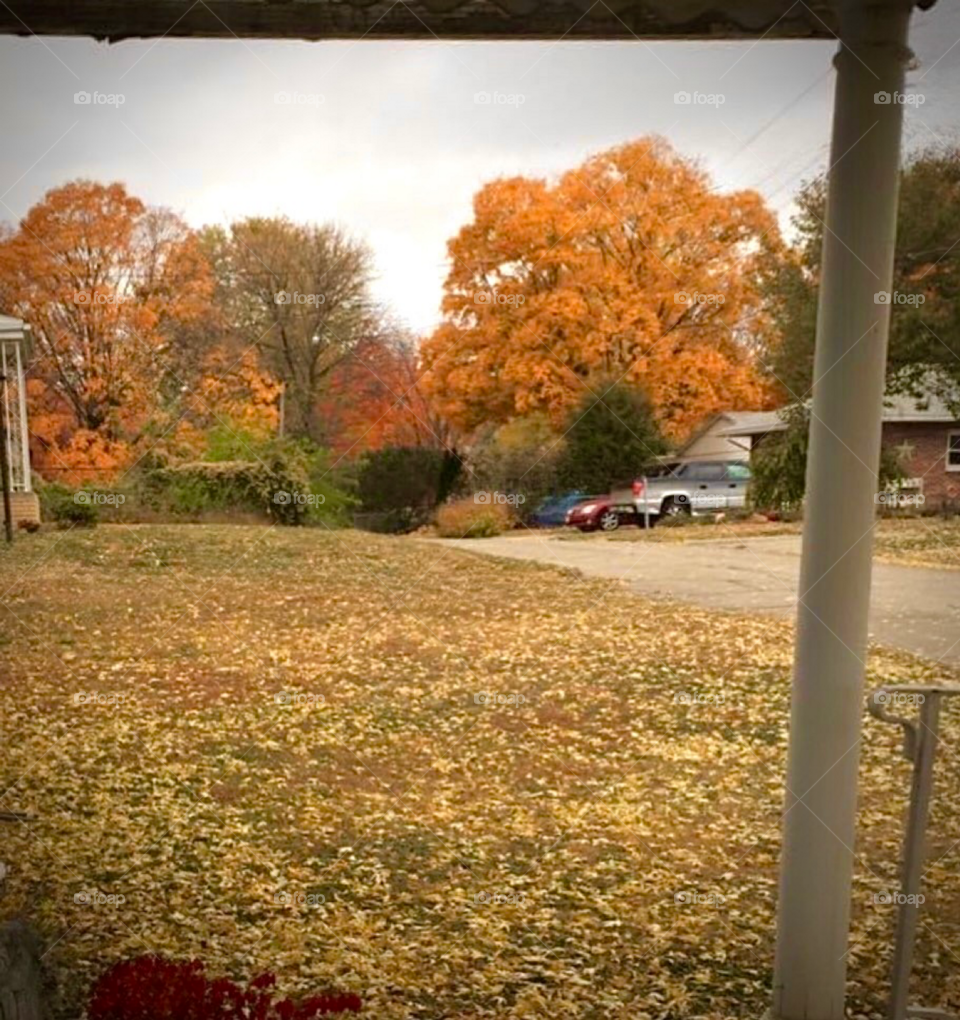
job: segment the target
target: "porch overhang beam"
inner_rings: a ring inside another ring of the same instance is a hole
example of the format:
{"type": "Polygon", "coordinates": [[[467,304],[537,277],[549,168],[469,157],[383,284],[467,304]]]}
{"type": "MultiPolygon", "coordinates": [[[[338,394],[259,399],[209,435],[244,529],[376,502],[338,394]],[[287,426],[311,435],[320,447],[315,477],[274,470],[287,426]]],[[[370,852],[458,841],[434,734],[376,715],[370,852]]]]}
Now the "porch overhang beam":
{"type": "Polygon", "coordinates": [[[828,39],[838,34],[837,0],[546,0],[278,0],[60,0],[33,0],[17,13],[0,3],[0,34],[83,35],[109,41],[154,37],[257,38],[309,40],[332,39],[595,39],[599,40],[658,39],[828,39]]]}

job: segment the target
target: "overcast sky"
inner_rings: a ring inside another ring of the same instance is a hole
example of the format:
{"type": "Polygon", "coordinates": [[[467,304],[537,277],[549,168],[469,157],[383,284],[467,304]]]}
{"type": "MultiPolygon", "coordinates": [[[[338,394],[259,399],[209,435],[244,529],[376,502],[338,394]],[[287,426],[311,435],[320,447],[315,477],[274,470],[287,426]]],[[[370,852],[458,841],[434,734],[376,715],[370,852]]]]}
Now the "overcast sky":
{"type": "MultiPolygon", "coordinates": [[[[471,215],[471,198],[481,184],[502,174],[552,175],[576,165],[592,152],[651,133],[662,133],[680,151],[703,162],[720,189],[754,186],[767,196],[785,221],[798,183],[827,164],[835,43],[394,43],[367,41],[315,43],[168,39],[107,45],[83,39],[1,38],[0,43],[0,219],[15,221],[50,188],[72,179],[119,180],[146,202],[172,207],[194,226],[252,215],[285,215],[302,221],[335,221],[369,242],[376,256],[376,294],[413,328],[424,331],[436,322],[446,264],[446,241],[471,215]],[[722,105],[677,105],[677,91],[723,96],[722,105]],[[122,97],[122,104],[75,104],[77,91],[122,97]],[[298,102],[277,103],[279,93],[296,94],[298,102]],[[477,103],[477,92],[497,100],[477,103]]],[[[930,12],[915,15],[913,43],[920,66],[909,74],[910,91],[923,95],[923,105],[907,107],[907,147],[960,140],[960,9],[944,0],[930,12]]]]}

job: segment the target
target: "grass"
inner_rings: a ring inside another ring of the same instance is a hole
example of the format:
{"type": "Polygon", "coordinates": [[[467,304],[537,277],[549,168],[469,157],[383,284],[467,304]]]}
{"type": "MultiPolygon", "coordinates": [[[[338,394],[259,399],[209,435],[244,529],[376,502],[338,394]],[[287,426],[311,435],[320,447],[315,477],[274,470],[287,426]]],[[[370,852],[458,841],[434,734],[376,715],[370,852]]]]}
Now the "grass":
{"type": "Polygon", "coordinates": [[[923,566],[944,569],[960,569],[960,517],[947,520],[936,518],[920,518],[915,520],[905,519],[894,519],[882,521],[877,531],[876,546],[876,557],[882,561],[917,566],[923,566]]]}
{"type": "MultiPolygon", "coordinates": [[[[55,1014],[75,1018],[90,979],[115,959],[149,951],[205,959],[212,971],[244,979],[270,968],[285,992],[309,992],[333,985],[361,993],[369,1019],[522,1018],[714,1020],[762,1014],[770,984],[792,637],[789,624],[654,603],[544,567],[488,560],[417,541],[341,532],[199,525],[111,527],[24,537],[4,556],[0,637],[3,809],[32,812],[34,820],[5,827],[2,916],[25,915],[43,932],[60,989],[55,1014]],[[76,893],[124,896],[124,903],[76,903],[76,893]]],[[[879,1019],[892,946],[893,912],[872,897],[896,886],[898,845],[909,777],[894,728],[866,721],[850,962],[852,1013],[879,1019]]],[[[956,708],[945,712],[914,986],[918,1001],[935,1006],[960,997],[960,874],[954,842],[960,821],[956,708]]],[[[869,682],[946,679],[945,670],[890,652],[869,659],[869,682]]]]}
{"type": "Polygon", "coordinates": [[[585,539],[597,538],[615,541],[647,541],[659,543],[684,543],[690,541],[752,538],[757,537],[769,537],[788,534],[800,534],[803,525],[798,522],[780,522],[724,521],[718,524],[705,517],[699,517],[690,521],[677,524],[656,525],[649,530],[627,525],[612,533],[593,532],[583,533],[567,529],[563,531],[564,538],[585,539]]]}
{"type": "MultiPolygon", "coordinates": [[[[960,569],[960,518],[929,518],[884,518],[879,520],[875,529],[874,550],[876,559],[883,562],[914,566],[925,566],[943,569],[960,569]]],[[[798,534],[802,533],[802,522],[784,522],[722,521],[718,525],[705,517],[679,526],[655,527],[649,530],[627,526],[612,533],[593,532],[584,534],[570,529],[557,530],[557,537],[566,540],[675,543],[710,540],[736,540],[798,534]]]]}

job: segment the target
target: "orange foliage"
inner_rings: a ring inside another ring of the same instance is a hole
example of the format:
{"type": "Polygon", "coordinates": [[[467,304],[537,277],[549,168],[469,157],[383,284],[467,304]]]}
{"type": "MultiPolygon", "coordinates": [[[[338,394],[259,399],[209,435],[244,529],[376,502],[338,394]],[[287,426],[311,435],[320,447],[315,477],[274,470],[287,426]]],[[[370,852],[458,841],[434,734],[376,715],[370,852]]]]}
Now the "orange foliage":
{"type": "Polygon", "coordinates": [[[450,501],[437,509],[436,516],[437,533],[442,537],[451,538],[469,538],[492,537],[510,529],[514,523],[513,511],[504,503],[478,504],[471,498],[450,501]]]}
{"type": "Polygon", "coordinates": [[[218,343],[201,357],[195,384],[186,389],[175,418],[160,423],[161,437],[151,449],[158,455],[175,459],[201,460],[207,448],[208,430],[219,428],[246,434],[260,441],[278,433],[279,425],[279,404],[282,387],[261,365],[260,356],[253,346],[237,354],[236,344],[218,343]]]}
{"type": "Polygon", "coordinates": [[[78,487],[86,484],[112,481],[133,462],[133,452],[128,444],[110,439],[101,432],[76,427],[76,418],[68,403],[41,379],[29,379],[27,385],[28,402],[30,409],[29,424],[31,435],[31,461],[33,469],[43,477],[69,486],[78,487]]]}
{"type": "Polygon", "coordinates": [[[364,340],[333,370],[327,392],[319,407],[331,447],[337,453],[353,458],[366,451],[391,446],[443,446],[449,443],[449,430],[434,414],[420,382],[422,368],[413,342],[404,337],[375,335],[364,340]]]}
{"type": "Polygon", "coordinates": [[[100,432],[78,429],[72,433],[65,447],[55,446],[45,450],[45,459],[54,480],[72,487],[79,487],[89,483],[113,481],[132,464],[135,455],[127,443],[112,440],[100,432]]]}
{"type": "Polygon", "coordinates": [[[781,245],[775,220],[755,192],[716,195],[705,175],[659,139],[644,139],[595,156],[552,186],[543,181],[517,178],[489,183],[474,198],[474,219],[449,244],[451,263],[443,305],[446,320],[424,344],[425,389],[439,413],[465,429],[545,409],[556,424],[600,380],[621,379],[641,386],[648,392],[665,433],[677,439],[717,410],[767,407],[771,397],[754,366],[752,351],[768,325],[761,306],[759,282],[764,260],[781,245]]]}
{"type": "Polygon", "coordinates": [[[0,305],[30,323],[34,345],[30,410],[37,468],[77,472],[108,477],[136,457],[132,452],[157,416],[166,369],[162,359],[170,331],[206,315],[214,285],[193,233],[172,212],[147,207],[120,184],[104,185],[80,180],[48,192],[23,218],[16,233],[0,245],[0,305]]]}
{"type": "Polygon", "coordinates": [[[250,346],[238,358],[222,344],[211,350],[204,360],[203,371],[197,390],[196,411],[208,426],[226,421],[255,435],[266,437],[277,432],[279,424],[279,403],[282,385],[263,369],[257,350],[250,346]]]}

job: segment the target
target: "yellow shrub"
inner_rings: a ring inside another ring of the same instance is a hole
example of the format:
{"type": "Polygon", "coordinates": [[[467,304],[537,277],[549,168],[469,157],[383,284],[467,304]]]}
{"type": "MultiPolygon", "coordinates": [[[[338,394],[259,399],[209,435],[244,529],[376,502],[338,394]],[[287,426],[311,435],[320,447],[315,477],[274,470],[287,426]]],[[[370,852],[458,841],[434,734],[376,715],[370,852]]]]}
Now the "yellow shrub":
{"type": "Polygon", "coordinates": [[[439,508],[436,515],[436,523],[439,534],[443,537],[460,538],[491,537],[499,534],[511,528],[514,522],[511,510],[507,505],[500,503],[477,503],[470,497],[449,502],[439,508]]]}

